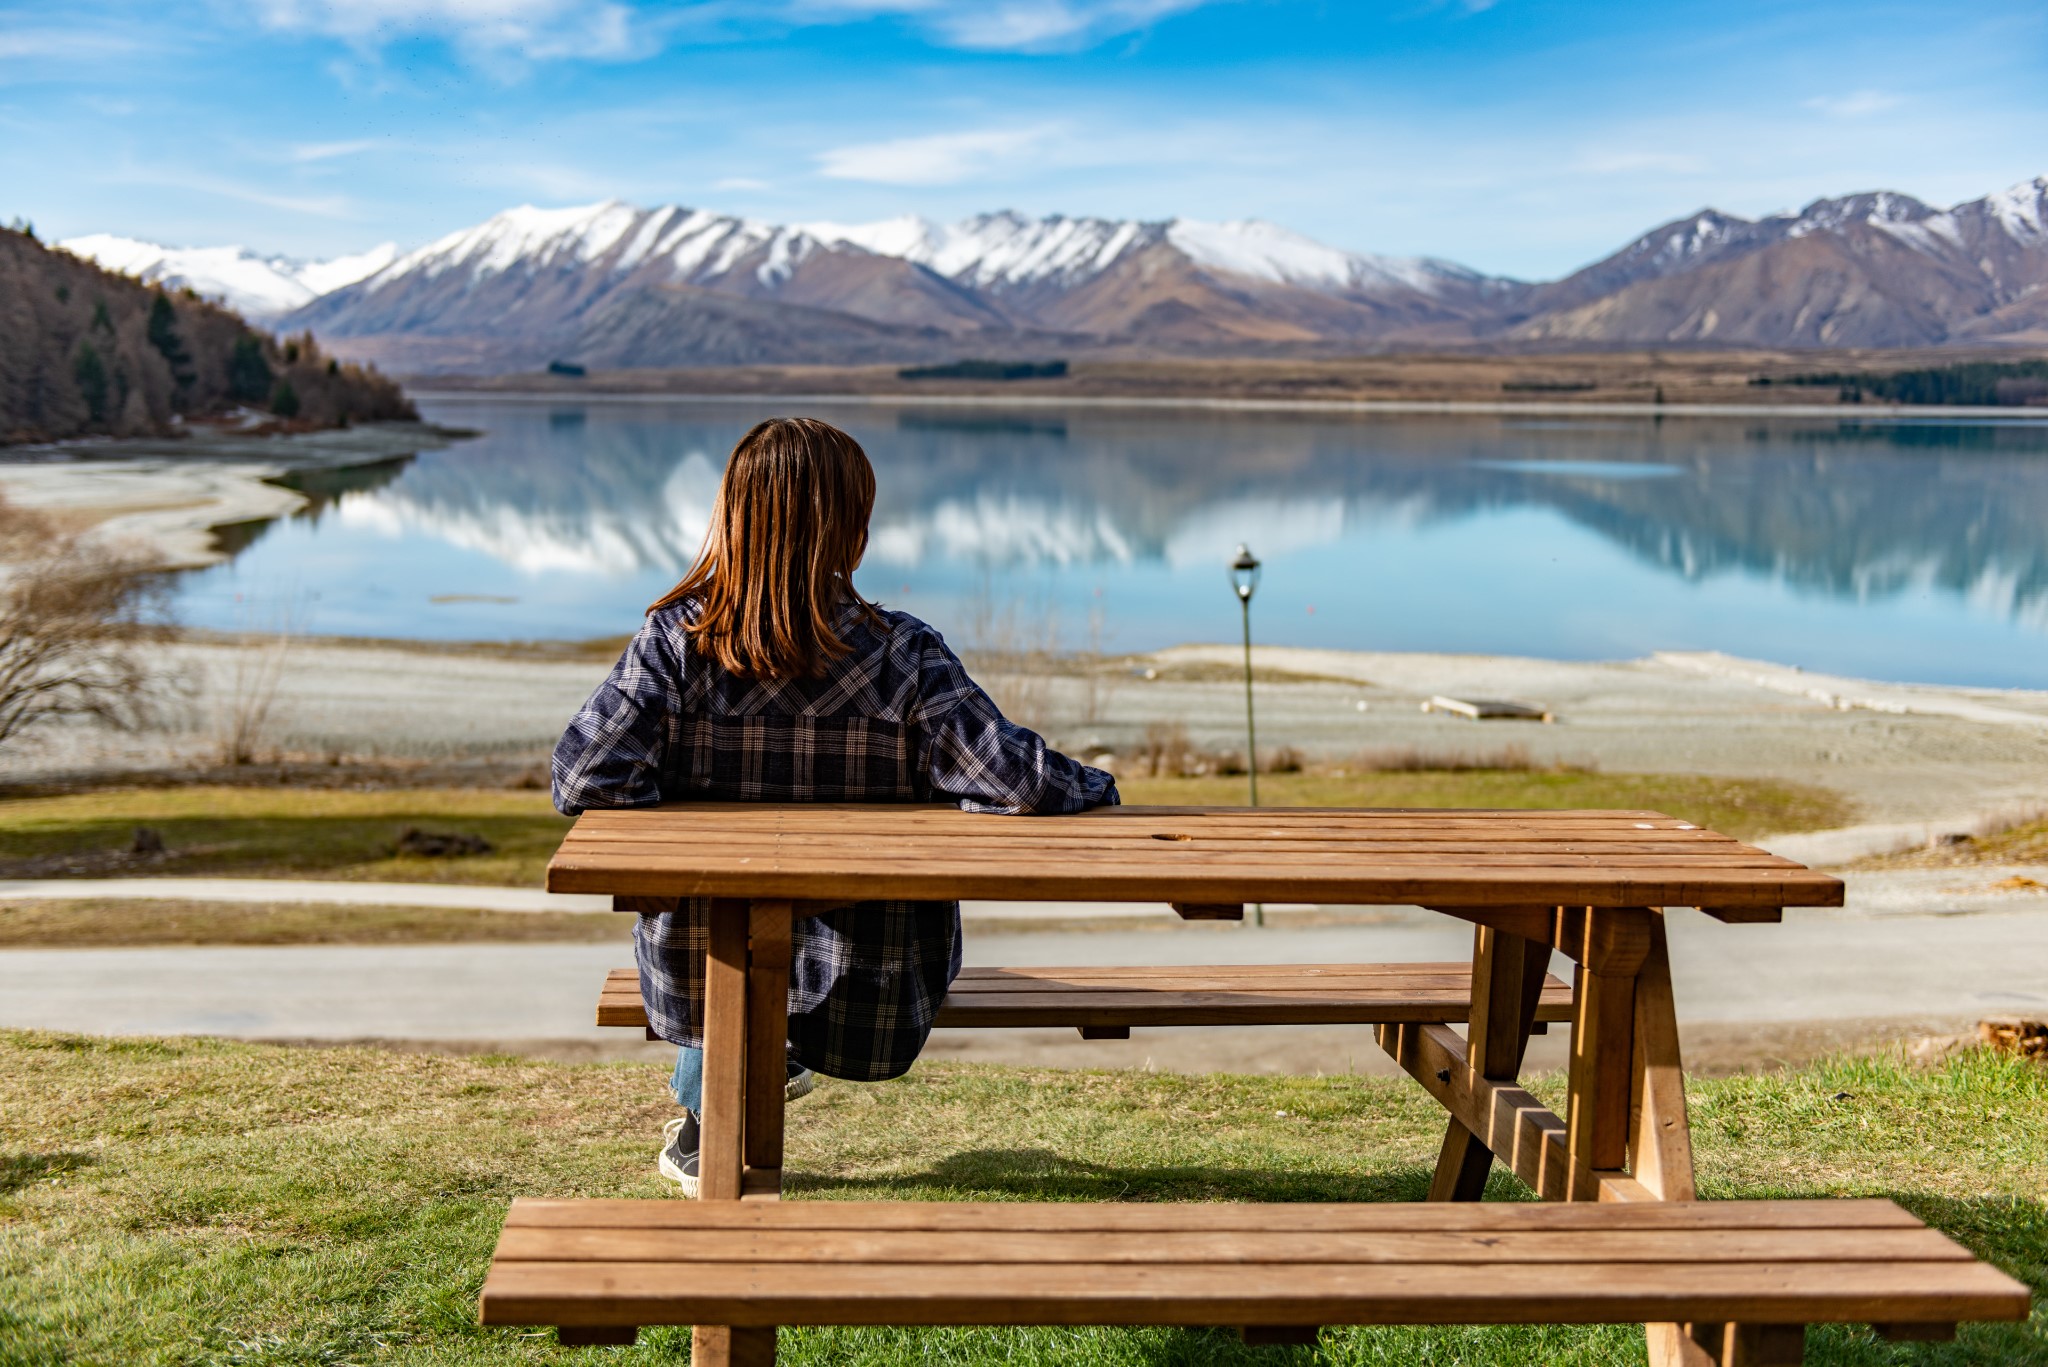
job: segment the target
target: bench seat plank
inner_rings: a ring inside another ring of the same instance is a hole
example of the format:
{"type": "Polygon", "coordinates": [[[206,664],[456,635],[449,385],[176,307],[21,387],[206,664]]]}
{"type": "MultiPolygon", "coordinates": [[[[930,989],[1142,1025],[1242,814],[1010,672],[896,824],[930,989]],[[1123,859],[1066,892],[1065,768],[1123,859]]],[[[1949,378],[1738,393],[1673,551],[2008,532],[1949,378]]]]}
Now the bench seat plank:
{"type": "MultiPolygon", "coordinates": [[[[1372,965],[1272,965],[1166,968],[964,968],[942,1003],[935,1024],[944,1027],[1018,1028],[1067,1026],[1116,1027],[1281,1024],[1368,1024],[1464,1021],[1469,1016],[1471,971],[1468,963],[1372,965]]],[[[607,976],[596,1011],[599,1026],[646,1027],[636,969],[615,969],[607,976]]],[[[1570,1020],[1571,987],[1555,975],[1548,977],[1536,1019],[1541,1023],[1570,1020]]]]}
{"type": "Polygon", "coordinates": [[[662,1324],[1141,1324],[1275,1326],[1364,1323],[1878,1322],[1901,1325],[2026,1318],[2029,1290],[1885,1201],[1335,1206],[789,1202],[770,1205],[607,1201],[515,1202],[481,1297],[484,1323],[607,1326],[662,1324]]]}
{"type": "Polygon", "coordinates": [[[702,1263],[508,1263],[493,1268],[481,1295],[483,1323],[531,1325],[719,1324],[740,1327],[790,1325],[1223,1325],[1619,1323],[1736,1321],[1751,1324],[1960,1322],[2025,1318],[2025,1294],[1995,1269],[1977,1263],[1747,1264],[1625,1263],[1499,1264],[1479,1271],[1470,1263],[1355,1267],[1311,1265],[911,1264],[809,1268],[794,1274],[788,1264],[702,1263]]]}
{"type": "Polygon", "coordinates": [[[936,1239],[927,1231],[726,1230],[709,1239],[701,1229],[527,1229],[506,1228],[495,1253],[499,1262],[792,1263],[813,1266],[878,1264],[1360,1264],[1763,1263],[1967,1262],[1970,1254],[1938,1232],[1924,1227],[1893,1229],[1535,1231],[1499,1230],[1302,1233],[1294,1231],[988,1232],[984,1238],[936,1239]]]}
{"type": "Polygon", "coordinates": [[[980,1231],[1155,1231],[1284,1230],[1291,1233],[1342,1231],[1746,1230],[1885,1230],[1922,1228],[1921,1222],[1889,1200],[1870,1198],[1610,1204],[1510,1202],[1472,1203],[1287,1203],[1283,1205],[1192,1202],[915,1202],[792,1201],[754,1206],[732,1203],[655,1201],[640,1199],[555,1199],[515,1198],[504,1221],[507,1229],[859,1230],[980,1231]]]}

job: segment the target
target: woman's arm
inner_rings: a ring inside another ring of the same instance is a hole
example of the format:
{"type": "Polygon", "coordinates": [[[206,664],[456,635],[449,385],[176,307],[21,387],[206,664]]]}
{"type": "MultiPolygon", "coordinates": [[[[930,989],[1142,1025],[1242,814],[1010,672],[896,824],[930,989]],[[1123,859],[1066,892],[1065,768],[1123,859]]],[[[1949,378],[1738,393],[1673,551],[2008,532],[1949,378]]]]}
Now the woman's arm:
{"type": "Polygon", "coordinates": [[[1050,748],[1039,734],[1008,721],[934,631],[921,655],[918,720],[928,741],[928,776],[937,795],[957,801],[963,810],[1007,815],[1072,813],[1121,802],[1112,776],[1050,748]]]}
{"type": "Polygon", "coordinates": [[[562,814],[573,816],[589,808],[652,806],[661,800],[659,780],[671,720],[681,708],[681,663],[673,636],[653,617],[642,626],[608,675],[570,721],[552,756],[552,802],[562,814]]]}

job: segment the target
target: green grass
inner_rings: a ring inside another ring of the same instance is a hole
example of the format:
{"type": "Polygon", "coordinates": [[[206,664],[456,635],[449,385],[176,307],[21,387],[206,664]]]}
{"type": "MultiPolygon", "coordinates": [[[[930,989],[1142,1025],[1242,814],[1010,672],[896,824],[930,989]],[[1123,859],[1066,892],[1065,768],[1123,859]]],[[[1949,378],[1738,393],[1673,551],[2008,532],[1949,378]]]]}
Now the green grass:
{"type": "MultiPolygon", "coordinates": [[[[1274,806],[1477,807],[1556,809],[1655,809],[1740,839],[1847,825],[1854,819],[1854,808],[1843,796],[1825,788],[1778,781],[1691,775],[1649,775],[1567,771],[1485,769],[1466,771],[1260,774],[1260,804],[1274,806]]],[[[1119,790],[1127,803],[1166,805],[1219,805],[1245,802],[1247,781],[1242,777],[1118,778],[1119,790]]]]}
{"type": "Polygon", "coordinates": [[[195,786],[182,788],[110,789],[75,795],[0,801],[0,867],[7,876],[164,876],[311,877],[331,879],[539,886],[545,865],[570,823],[552,810],[545,792],[445,789],[368,791],[195,786]],[[494,847],[489,854],[441,858],[395,854],[395,843],[406,827],[480,835],[494,847]],[[160,857],[127,857],[137,826],[146,826],[160,833],[167,853],[160,857]]]}
{"type": "Polygon", "coordinates": [[[627,945],[633,918],[612,913],[506,912],[440,908],[378,907],[294,903],[260,904],[167,900],[77,900],[0,903],[0,948],[49,947],[103,947],[156,945],[435,944],[477,942],[608,942],[627,945]]]}
{"type": "MultiPolygon", "coordinates": [[[[543,792],[454,789],[351,790],[194,786],[181,788],[110,789],[81,794],[0,801],[0,877],[173,876],[287,877],[535,886],[569,822],[555,814],[543,792]],[[480,835],[494,846],[490,854],[445,858],[397,855],[394,842],[408,826],[480,835]],[[139,826],[155,829],[166,846],[162,857],[127,854],[139,826]]],[[[1678,775],[1482,770],[1260,776],[1261,801],[1270,805],[1581,808],[1656,808],[1737,837],[1835,826],[1853,818],[1849,804],[1829,790],[1779,782],[1678,775]]],[[[1127,803],[1230,806],[1246,800],[1241,778],[1120,779],[1127,803]]]]}
{"type": "MultiPolygon", "coordinates": [[[[598,1356],[556,1349],[549,1334],[478,1328],[473,1305],[506,1204],[514,1195],[668,1197],[651,1161],[660,1123],[672,1113],[657,1068],[287,1049],[206,1041],[111,1040],[0,1032],[0,1364],[678,1363],[687,1351],[681,1330],[648,1330],[639,1347],[598,1356]]],[[[922,1065],[906,1081],[870,1086],[829,1083],[790,1110],[792,1199],[1239,1200],[1411,1200],[1423,1197],[1443,1120],[1436,1105],[1406,1081],[1064,1072],[922,1065]]],[[[1931,1071],[1875,1058],[1694,1084],[1693,1113],[1704,1197],[1890,1195],[2038,1289],[2048,1282],[2048,1069],[1974,1053],[1931,1071]]],[[[1643,1361],[1640,1332],[1627,1328],[1452,1329],[1327,1331],[1316,1350],[1246,1350],[1228,1333],[1170,1330],[790,1330],[782,1336],[787,1364],[1134,1367],[1174,1364],[1605,1364],[1643,1361]]],[[[1809,1361],[1827,1364],[2048,1363],[2048,1321],[2038,1309],[2030,1325],[1967,1326],[1955,1345],[1886,1345],[1861,1326],[1817,1329],[1809,1361]]],[[[1496,1175],[1492,1197],[1517,1195],[1513,1180],[1496,1175]]],[[[1556,1078],[1535,1082],[1555,1104],[1556,1078]]]]}

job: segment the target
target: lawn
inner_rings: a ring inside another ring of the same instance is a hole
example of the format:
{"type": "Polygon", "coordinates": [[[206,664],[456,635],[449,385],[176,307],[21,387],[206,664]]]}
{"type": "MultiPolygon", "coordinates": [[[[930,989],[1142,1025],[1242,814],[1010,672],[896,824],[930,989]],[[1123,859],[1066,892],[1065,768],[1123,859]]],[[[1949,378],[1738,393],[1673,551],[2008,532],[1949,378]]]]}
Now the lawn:
{"type": "MultiPolygon", "coordinates": [[[[544,793],[520,790],[429,789],[367,791],[209,786],[106,790],[79,794],[0,801],[0,878],[159,876],[293,877],[535,886],[568,823],[553,812],[544,793]],[[443,857],[397,853],[398,837],[408,828],[480,836],[492,846],[490,853],[443,857]],[[162,854],[131,854],[138,827],[147,827],[162,840],[162,854]]],[[[1478,770],[1369,773],[1351,775],[1277,774],[1261,776],[1261,800],[1269,805],[1581,808],[1656,808],[1737,837],[1835,826],[1852,819],[1845,800],[1825,789],[1771,781],[1692,776],[1478,770]]],[[[1230,806],[1246,800],[1242,778],[1133,778],[1120,782],[1127,803],[1230,806]]]]}
{"type": "MultiPolygon", "coordinates": [[[[682,1361],[687,1335],[665,1328],[601,1357],[555,1348],[550,1334],[478,1328],[473,1304],[506,1203],[516,1195],[665,1197],[651,1162],[660,1122],[672,1113],[656,1068],[284,1049],[198,1040],[114,1040],[0,1032],[0,1363],[313,1364],[682,1361]]],[[[922,1065],[905,1081],[867,1086],[828,1082],[789,1112],[792,1199],[1051,1200],[1411,1200],[1423,1197],[1442,1124],[1439,1108],[1406,1081],[1163,1075],[922,1065]]],[[[1694,1084],[1693,1107],[1703,1197],[1890,1195],[2040,1290],[2048,1279],[2048,1068],[1972,1053],[1932,1070],[1876,1058],[1694,1084]]],[[[783,1333],[785,1363],[1131,1367],[1177,1364],[1598,1364],[1642,1362],[1640,1332],[1620,1328],[1331,1330],[1314,1350],[1246,1350],[1230,1333],[1176,1330],[793,1330],[783,1333]]],[[[1862,1326],[1817,1329],[1809,1361],[1832,1364],[2048,1363],[2048,1321],[2039,1310],[2028,1326],[1966,1326],[1955,1345],[1885,1345],[1862,1326]]],[[[1515,1196],[1513,1180],[1496,1175],[1492,1197],[1515,1196]]],[[[1557,1078],[1534,1084],[1555,1104],[1557,1078]]]]}
{"type": "MultiPolygon", "coordinates": [[[[1260,774],[1259,793],[1262,806],[1470,807],[1555,809],[1652,808],[1740,839],[1841,826],[1855,820],[1852,806],[1842,795],[1821,787],[1768,780],[1692,775],[1611,774],[1565,770],[1482,769],[1372,772],[1260,774]]],[[[1169,805],[1231,805],[1246,802],[1247,780],[1239,777],[1121,778],[1118,787],[1127,803],[1169,805]]]]}
{"type": "Polygon", "coordinates": [[[516,943],[608,942],[628,946],[634,918],[611,913],[501,912],[448,908],[370,907],[308,903],[252,904],[185,900],[75,899],[0,903],[0,949],[34,947],[96,948],[153,945],[238,945],[516,943]]]}

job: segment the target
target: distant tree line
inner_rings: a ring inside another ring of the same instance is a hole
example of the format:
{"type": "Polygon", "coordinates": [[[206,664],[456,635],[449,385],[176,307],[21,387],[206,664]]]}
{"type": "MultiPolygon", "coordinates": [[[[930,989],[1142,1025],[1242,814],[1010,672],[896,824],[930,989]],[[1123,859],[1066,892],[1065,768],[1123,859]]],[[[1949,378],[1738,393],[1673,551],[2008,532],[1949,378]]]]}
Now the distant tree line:
{"type": "Polygon", "coordinates": [[[1775,377],[1753,377],[1752,386],[1780,385],[1838,387],[1845,402],[1859,402],[1866,397],[1906,405],[2013,406],[2048,404],[2048,360],[2030,360],[2010,363],[1970,362],[1884,373],[1827,372],[1775,377]]]}
{"type": "Polygon", "coordinates": [[[236,314],[182,290],[175,295],[42,245],[25,226],[0,231],[0,443],[62,439],[90,435],[168,435],[182,419],[226,416],[238,409],[256,410],[289,427],[331,427],[361,421],[417,418],[398,384],[371,369],[324,356],[311,334],[281,340],[253,329],[236,314]]]}
{"type": "Polygon", "coordinates": [[[899,369],[898,378],[906,380],[953,379],[1004,381],[1038,378],[1057,378],[1067,374],[1068,364],[1064,359],[1039,362],[1010,362],[981,359],[965,359],[951,363],[899,369]]]}

